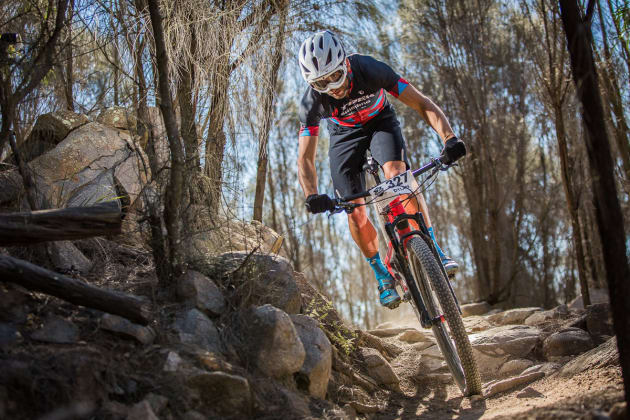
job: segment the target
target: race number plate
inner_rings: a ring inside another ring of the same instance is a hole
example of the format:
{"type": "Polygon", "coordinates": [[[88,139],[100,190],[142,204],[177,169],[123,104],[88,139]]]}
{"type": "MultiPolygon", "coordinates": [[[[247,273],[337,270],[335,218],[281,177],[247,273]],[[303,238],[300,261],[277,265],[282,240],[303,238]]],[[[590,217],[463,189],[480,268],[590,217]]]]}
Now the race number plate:
{"type": "Polygon", "coordinates": [[[402,194],[409,194],[417,191],[418,187],[416,180],[411,171],[408,171],[404,173],[387,180],[384,182],[368,190],[368,191],[373,198],[384,199],[391,199],[402,194]]]}

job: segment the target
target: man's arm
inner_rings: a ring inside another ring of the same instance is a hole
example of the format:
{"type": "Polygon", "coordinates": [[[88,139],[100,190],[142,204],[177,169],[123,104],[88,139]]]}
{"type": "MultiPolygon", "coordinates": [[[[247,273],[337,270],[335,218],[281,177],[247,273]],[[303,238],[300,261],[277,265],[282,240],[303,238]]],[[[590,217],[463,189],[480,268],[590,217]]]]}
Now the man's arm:
{"type": "Polygon", "coordinates": [[[451,127],[446,117],[440,108],[427,97],[417,90],[413,85],[409,84],[398,97],[399,100],[418,112],[421,116],[440,136],[443,142],[455,136],[451,127]]]}
{"type": "Polygon", "coordinates": [[[299,182],[303,190],[305,197],[318,193],[317,186],[318,180],[315,165],[315,159],[317,148],[318,136],[299,136],[298,159],[297,163],[298,169],[298,176],[299,182]]]}

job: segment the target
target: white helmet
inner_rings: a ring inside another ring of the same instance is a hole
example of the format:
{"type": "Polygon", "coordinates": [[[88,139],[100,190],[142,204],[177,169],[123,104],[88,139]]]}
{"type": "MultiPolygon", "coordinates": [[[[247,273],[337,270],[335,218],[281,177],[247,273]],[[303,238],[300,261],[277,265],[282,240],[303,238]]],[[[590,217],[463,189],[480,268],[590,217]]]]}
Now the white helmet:
{"type": "Polygon", "coordinates": [[[333,32],[329,30],[325,30],[316,33],[305,40],[302,44],[299,51],[299,60],[301,72],[304,79],[309,83],[317,79],[327,75],[345,66],[344,66],[346,55],[342,45],[333,32]]]}

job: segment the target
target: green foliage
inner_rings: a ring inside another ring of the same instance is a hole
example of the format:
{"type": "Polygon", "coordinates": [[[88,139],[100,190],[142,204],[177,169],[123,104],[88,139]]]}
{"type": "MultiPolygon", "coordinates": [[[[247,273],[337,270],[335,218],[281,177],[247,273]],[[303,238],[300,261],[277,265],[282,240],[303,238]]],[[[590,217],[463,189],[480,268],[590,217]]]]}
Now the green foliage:
{"type": "Polygon", "coordinates": [[[343,322],[339,320],[335,310],[331,302],[325,299],[316,299],[311,300],[305,309],[304,314],[318,321],[321,328],[334,346],[344,355],[349,356],[357,347],[358,335],[347,327],[343,322]]]}

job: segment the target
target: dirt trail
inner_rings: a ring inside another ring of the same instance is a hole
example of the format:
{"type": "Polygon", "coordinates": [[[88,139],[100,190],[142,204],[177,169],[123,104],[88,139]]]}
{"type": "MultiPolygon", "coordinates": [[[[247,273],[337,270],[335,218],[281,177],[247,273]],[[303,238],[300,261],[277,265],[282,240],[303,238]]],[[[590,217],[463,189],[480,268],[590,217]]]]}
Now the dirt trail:
{"type": "MultiPolygon", "coordinates": [[[[379,419],[406,419],[411,418],[434,419],[572,419],[580,418],[589,419],[608,419],[608,413],[615,403],[623,401],[623,382],[619,365],[587,370],[572,377],[562,377],[556,373],[533,382],[487,398],[463,398],[458,388],[449,377],[451,374],[437,374],[430,378],[423,379],[418,375],[422,367],[418,359],[414,360],[412,345],[404,344],[393,337],[384,339],[409,350],[403,352],[390,363],[400,378],[400,388],[403,393],[391,393],[388,399],[384,398],[378,404],[384,409],[368,418],[379,419]]],[[[400,327],[415,327],[411,321],[400,327]]]]}

